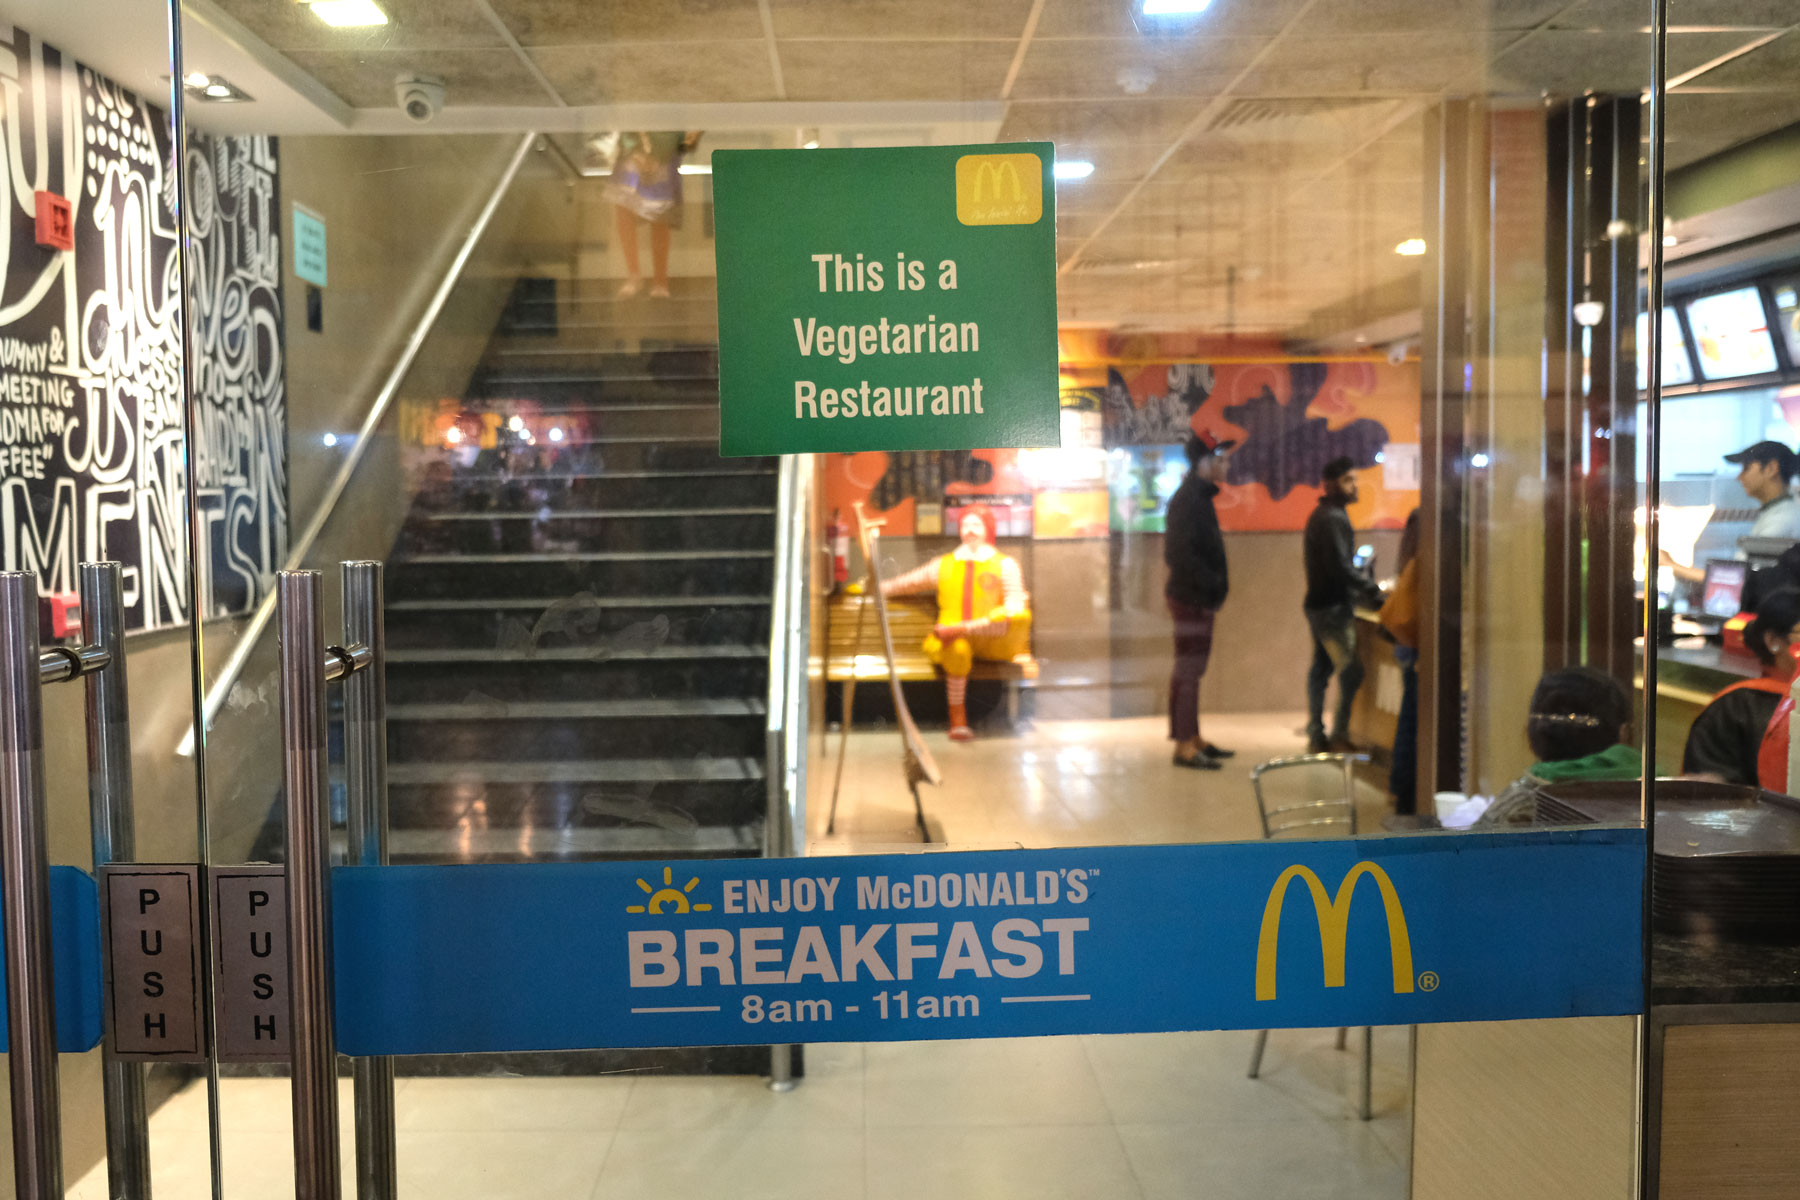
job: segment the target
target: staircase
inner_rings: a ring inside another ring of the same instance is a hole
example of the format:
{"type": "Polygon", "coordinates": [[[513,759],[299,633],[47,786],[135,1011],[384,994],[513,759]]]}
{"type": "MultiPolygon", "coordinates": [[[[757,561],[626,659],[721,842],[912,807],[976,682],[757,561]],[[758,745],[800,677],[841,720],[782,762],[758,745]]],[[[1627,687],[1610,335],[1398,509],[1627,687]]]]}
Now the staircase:
{"type": "Polygon", "coordinates": [[[712,350],[612,351],[509,336],[503,325],[465,400],[456,443],[430,450],[387,572],[387,604],[391,855],[395,862],[503,861],[751,855],[761,853],[769,618],[775,543],[776,459],[720,459],[716,355],[712,350]]]}

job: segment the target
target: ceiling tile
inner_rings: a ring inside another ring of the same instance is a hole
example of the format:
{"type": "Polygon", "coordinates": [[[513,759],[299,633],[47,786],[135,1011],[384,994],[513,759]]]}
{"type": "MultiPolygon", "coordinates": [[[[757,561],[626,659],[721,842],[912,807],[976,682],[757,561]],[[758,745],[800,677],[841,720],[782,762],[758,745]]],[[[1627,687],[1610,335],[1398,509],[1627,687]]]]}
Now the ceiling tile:
{"type": "Polygon", "coordinates": [[[1704,73],[1693,80],[1694,85],[1705,88],[1735,88],[1793,93],[1800,92],[1800,33],[1790,33],[1704,73]]]}
{"type": "Polygon", "coordinates": [[[1800,89],[1781,93],[1674,93],[1668,98],[1667,114],[1669,162],[1672,168],[1685,165],[1762,135],[1800,121],[1800,89]]]}
{"type": "Polygon", "coordinates": [[[744,41],[639,43],[620,45],[563,45],[534,47],[530,52],[569,105],[588,105],[624,102],[721,102],[777,100],[765,41],[744,41]]]}
{"type": "Polygon", "coordinates": [[[1031,7],[1031,0],[793,0],[769,0],[777,38],[788,39],[862,40],[989,39],[1015,41],[1022,35],[1031,7]]]}
{"type": "Polygon", "coordinates": [[[1069,101],[1090,98],[1126,99],[1138,94],[1147,99],[1217,95],[1266,43],[1264,39],[1243,37],[1184,41],[1138,38],[1052,39],[1036,38],[1032,41],[1013,90],[1013,98],[1069,101]]]}
{"type": "MultiPolygon", "coordinates": [[[[1781,27],[1792,25],[1798,18],[1793,0],[1668,0],[1668,21],[1672,27],[1697,26],[1781,27]]],[[[1581,0],[1554,20],[1556,27],[1614,30],[1647,30],[1650,25],[1650,4],[1645,0],[1581,0]]]]}
{"type": "Polygon", "coordinates": [[[377,0],[390,21],[382,26],[334,28],[313,15],[308,6],[287,0],[215,0],[218,6],[274,49],[285,52],[297,50],[426,49],[504,47],[504,40],[472,0],[377,0]]]}
{"type": "Polygon", "coordinates": [[[1224,36],[1268,36],[1283,30],[1306,6],[1307,0],[1220,0],[1203,13],[1193,17],[1145,18],[1138,0],[1047,0],[1035,35],[1047,38],[1078,37],[1132,37],[1169,42],[1198,42],[1224,36]]]}
{"type": "Polygon", "coordinates": [[[1005,42],[922,42],[783,41],[778,44],[788,96],[793,100],[862,101],[917,100],[996,100],[1015,47],[1005,42]]]}
{"type": "MultiPolygon", "coordinates": [[[[1549,30],[1526,38],[1494,60],[1489,89],[1495,92],[1545,92],[1558,95],[1578,95],[1585,91],[1631,94],[1643,90],[1650,80],[1653,39],[1645,33],[1549,30]]],[[[1667,58],[1670,75],[1680,74],[1742,44],[1742,35],[1730,33],[1678,33],[1669,35],[1667,58]]]]}
{"type": "Polygon", "coordinates": [[[1566,9],[1569,0],[1326,0],[1313,9],[1304,25],[1294,31],[1298,35],[1314,37],[1329,33],[1373,33],[1396,34],[1439,31],[1459,31],[1478,38],[1488,31],[1528,29],[1566,9]]]}
{"type": "Polygon", "coordinates": [[[465,49],[461,50],[425,50],[293,51],[288,57],[354,108],[373,108],[394,106],[394,81],[400,74],[415,73],[437,76],[446,81],[446,105],[536,106],[551,103],[543,88],[510,49],[465,49]]]}
{"type": "Polygon", "coordinates": [[[763,30],[756,0],[685,0],[678,4],[663,0],[489,0],[493,7],[522,45],[602,45],[620,41],[717,41],[763,37],[763,30]]]}
{"type": "Polygon", "coordinates": [[[1015,102],[1010,105],[997,140],[1010,141],[1048,140],[1058,143],[1149,143],[1164,145],[1183,130],[1203,106],[1199,99],[1168,100],[1144,98],[1126,98],[1103,103],[1076,101],[1015,102]]]}
{"type": "Polygon", "coordinates": [[[1245,95],[1307,96],[1373,94],[1430,94],[1472,86],[1479,88],[1486,73],[1487,48],[1483,37],[1440,34],[1386,35],[1344,35],[1332,37],[1291,37],[1282,39],[1240,86],[1245,95]]]}

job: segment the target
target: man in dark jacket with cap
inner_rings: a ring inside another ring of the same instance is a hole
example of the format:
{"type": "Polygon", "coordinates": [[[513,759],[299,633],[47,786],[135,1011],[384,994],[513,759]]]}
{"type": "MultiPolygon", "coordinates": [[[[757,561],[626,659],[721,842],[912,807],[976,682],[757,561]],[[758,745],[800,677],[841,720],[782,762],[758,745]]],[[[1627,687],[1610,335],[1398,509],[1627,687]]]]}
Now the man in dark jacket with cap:
{"type": "Polygon", "coordinates": [[[1175,654],[1170,684],[1170,737],[1176,744],[1172,761],[1179,767],[1215,771],[1233,753],[1204,740],[1200,734],[1199,685],[1208,665],[1215,617],[1228,594],[1228,572],[1225,548],[1214,504],[1227,455],[1236,443],[1203,433],[1189,436],[1185,448],[1191,470],[1170,500],[1166,511],[1164,554],[1169,573],[1165,596],[1174,625],[1175,654]]]}

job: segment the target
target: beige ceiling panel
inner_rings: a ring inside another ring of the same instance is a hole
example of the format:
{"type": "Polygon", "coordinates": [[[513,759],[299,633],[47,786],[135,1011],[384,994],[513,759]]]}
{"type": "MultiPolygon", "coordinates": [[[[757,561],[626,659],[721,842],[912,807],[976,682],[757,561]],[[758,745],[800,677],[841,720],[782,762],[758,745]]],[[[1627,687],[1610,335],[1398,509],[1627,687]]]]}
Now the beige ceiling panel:
{"type": "Polygon", "coordinates": [[[601,45],[619,41],[718,41],[763,37],[763,30],[756,0],[614,0],[490,0],[496,12],[523,45],[601,45]]]}
{"type": "MultiPolygon", "coordinates": [[[[1546,92],[1555,95],[1578,95],[1585,91],[1631,94],[1647,88],[1651,71],[1652,38],[1644,33],[1551,30],[1528,37],[1496,59],[1490,78],[1490,90],[1497,93],[1546,92]]],[[[1668,37],[1668,68],[1671,75],[1684,72],[1743,44],[1743,36],[1735,33],[1674,33],[1668,37]]]]}
{"type": "Polygon", "coordinates": [[[1486,51],[1483,37],[1434,34],[1398,35],[1345,35],[1327,38],[1299,37],[1283,39],[1241,86],[1244,95],[1304,97],[1311,96],[1354,97],[1365,92],[1380,95],[1434,93],[1471,85],[1479,87],[1486,74],[1486,51]]]}
{"type": "Polygon", "coordinates": [[[1049,38],[1076,37],[1117,38],[1133,37],[1170,42],[1197,42],[1228,36],[1266,36],[1281,32],[1306,6],[1307,0],[1260,0],[1253,2],[1218,0],[1206,11],[1196,16],[1149,18],[1142,16],[1140,0],[1047,0],[1036,34],[1049,38]]]}
{"type": "Polygon", "coordinates": [[[1147,99],[1216,96],[1267,42],[1263,39],[1243,37],[1182,41],[1140,38],[1072,39],[1033,38],[1015,85],[1012,98],[1022,100],[1124,99],[1140,95],[1147,99]]]}
{"type": "Polygon", "coordinates": [[[1005,42],[937,42],[785,41],[778,43],[789,98],[796,100],[853,101],[935,100],[996,100],[1015,47],[1005,42]]]}
{"type": "MultiPolygon", "coordinates": [[[[1712,26],[1785,27],[1800,19],[1793,0],[1669,0],[1668,19],[1672,27],[1712,26]]],[[[1650,5],[1642,0],[1580,0],[1553,22],[1557,27],[1614,30],[1648,30],[1650,22],[1650,5]]]]}
{"type": "Polygon", "coordinates": [[[1569,0],[1322,0],[1311,12],[1303,29],[1297,31],[1312,37],[1327,33],[1373,33],[1398,34],[1450,31],[1467,33],[1479,39],[1488,31],[1526,30],[1566,9],[1569,0]]]}
{"type": "Polygon", "coordinates": [[[1123,98],[1102,103],[1071,101],[1016,101],[1009,106],[998,140],[1048,140],[1058,143],[1151,143],[1163,146],[1180,133],[1205,104],[1201,99],[1175,99],[1123,98]]]}
{"type": "Polygon", "coordinates": [[[1800,121],[1800,90],[1777,93],[1675,93],[1669,97],[1667,110],[1668,130],[1667,149],[1671,168],[1680,167],[1772,131],[1800,121]]]}
{"type": "Polygon", "coordinates": [[[395,105],[394,80],[402,73],[419,73],[437,76],[446,81],[446,105],[539,106],[550,102],[542,87],[510,49],[294,51],[288,57],[354,108],[375,108],[395,105]]]}
{"type": "Polygon", "coordinates": [[[1031,0],[769,0],[776,34],[781,39],[881,40],[984,39],[1016,40],[1022,35],[1031,7],[1031,0]]]}
{"type": "Polygon", "coordinates": [[[315,16],[306,5],[286,0],[215,0],[219,7],[276,50],[428,49],[504,47],[504,40],[472,0],[377,0],[390,22],[380,26],[333,28],[315,16]]]}
{"type": "MultiPolygon", "coordinates": [[[[1792,95],[1800,92],[1800,33],[1789,33],[1707,72],[1694,80],[1694,85],[1703,88],[1726,88],[1767,91],[1792,95]]],[[[1797,0],[1795,18],[1800,21],[1800,0],[1797,0]]]]}
{"type": "Polygon", "coordinates": [[[1096,176],[1085,180],[1058,184],[1056,201],[1059,223],[1068,217],[1106,214],[1112,212],[1124,199],[1136,182],[1103,182],[1096,176]]]}
{"type": "Polygon", "coordinates": [[[640,43],[619,45],[543,46],[532,48],[532,55],[569,104],[584,105],[629,102],[725,102],[777,100],[765,42],[742,41],[640,43]]]}

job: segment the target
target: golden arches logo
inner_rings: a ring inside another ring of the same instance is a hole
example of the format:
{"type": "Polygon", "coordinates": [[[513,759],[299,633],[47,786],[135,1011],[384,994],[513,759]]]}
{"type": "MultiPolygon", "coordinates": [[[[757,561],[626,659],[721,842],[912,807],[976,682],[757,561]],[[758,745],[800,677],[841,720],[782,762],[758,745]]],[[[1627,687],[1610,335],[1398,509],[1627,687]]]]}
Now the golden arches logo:
{"type": "Polygon", "coordinates": [[[956,160],[955,185],[958,220],[966,225],[1031,224],[1041,219],[1043,208],[1043,161],[1034,153],[963,155],[956,160]]]}
{"type": "Polygon", "coordinates": [[[1409,932],[1400,899],[1384,868],[1365,860],[1354,865],[1341,882],[1334,897],[1330,897],[1318,875],[1305,865],[1290,866],[1277,879],[1266,903],[1258,943],[1255,988],[1257,1001],[1276,999],[1276,972],[1281,914],[1288,886],[1296,877],[1304,881],[1311,895],[1319,928],[1325,987],[1343,987],[1345,980],[1349,915],[1357,883],[1365,874],[1375,880],[1384,908],[1389,937],[1394,993],[1400,994],[1414,991],[1413,964],[1409,932]]]}

